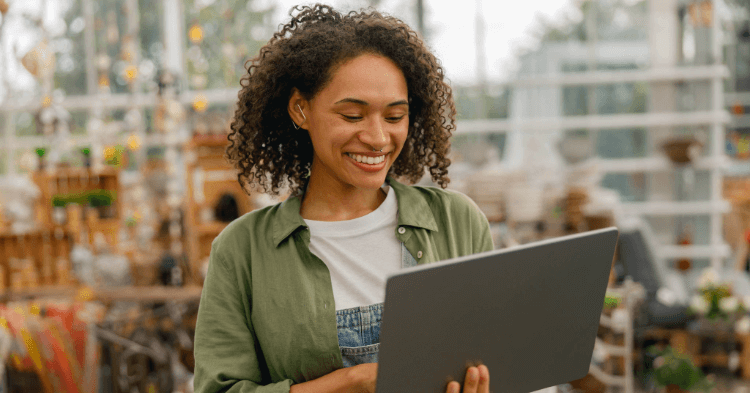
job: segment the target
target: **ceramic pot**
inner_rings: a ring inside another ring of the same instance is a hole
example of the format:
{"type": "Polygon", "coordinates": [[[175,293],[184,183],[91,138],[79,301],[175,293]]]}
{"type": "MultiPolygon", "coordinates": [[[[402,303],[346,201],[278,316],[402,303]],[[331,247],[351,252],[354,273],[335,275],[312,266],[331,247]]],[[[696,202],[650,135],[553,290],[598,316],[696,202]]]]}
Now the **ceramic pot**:
{"type": "Polygon", "coordinates": [[[703,144],[693,137],[677,137],[665,141],[661,146],[664,151],[672,162],[676,164],[683,164],[690,163],[697,154],[695,154],[695,150],[700,148],[703,144]]]}

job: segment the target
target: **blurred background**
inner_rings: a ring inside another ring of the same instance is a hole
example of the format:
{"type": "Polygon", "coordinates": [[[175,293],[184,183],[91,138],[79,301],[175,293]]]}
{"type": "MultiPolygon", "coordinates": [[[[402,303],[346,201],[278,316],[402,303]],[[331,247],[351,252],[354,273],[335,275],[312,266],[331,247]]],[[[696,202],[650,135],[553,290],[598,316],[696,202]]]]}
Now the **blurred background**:
{"type": "MultiPolygon", "coordinates": [[[[330,1],[343,11],[371,6],[399,17],[417,29],[445,66],[459,112],[453,143],[450,187],[472,197],[488,217],[497,249],[615,225],[621,230],[589,375],[545,390],[552,392],[750,391],[750,278],[748,272],[750,233],[750,94],[750,0],[529,0],[522,2],[423,0],[330,1]]],[[[199,299],[212,239],[234,218],[283,199],[244,193],[223,154],[245,61],[255,56],[297,2],[287,0],[0,0],[0,382],[0,392],[192,392],[192,342],[199,299]]],[[[427,175],[419,185],[433,185],[427,175]]]]}

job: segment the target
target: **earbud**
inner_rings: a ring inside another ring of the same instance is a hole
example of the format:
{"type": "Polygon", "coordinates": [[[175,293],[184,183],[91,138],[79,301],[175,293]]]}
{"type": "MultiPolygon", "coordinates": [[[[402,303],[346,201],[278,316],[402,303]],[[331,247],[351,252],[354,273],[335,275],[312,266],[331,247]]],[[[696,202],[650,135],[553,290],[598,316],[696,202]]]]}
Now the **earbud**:
{"type": "Polygon", "coordinates": [[[298,103],[297,105],[296,105],[300,112],[303,117],[304,121],[306,121],[306,115],[305,117],[304,113],[298,103]]]}

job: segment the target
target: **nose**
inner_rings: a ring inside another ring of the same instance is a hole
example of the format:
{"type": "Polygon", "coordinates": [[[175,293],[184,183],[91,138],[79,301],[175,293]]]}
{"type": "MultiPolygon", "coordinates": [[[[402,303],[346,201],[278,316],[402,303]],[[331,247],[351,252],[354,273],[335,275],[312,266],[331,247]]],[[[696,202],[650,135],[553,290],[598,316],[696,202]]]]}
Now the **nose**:
{"type": "Polygon", "coordinates": [[[359,133],[359,140],[363,143],[369,146],[374,150],[380,150],[385,148],[389,144],[389,139],[386,128],[386,123],[385,119],[376,118],[366,124],[366,129],[359,133]]]}

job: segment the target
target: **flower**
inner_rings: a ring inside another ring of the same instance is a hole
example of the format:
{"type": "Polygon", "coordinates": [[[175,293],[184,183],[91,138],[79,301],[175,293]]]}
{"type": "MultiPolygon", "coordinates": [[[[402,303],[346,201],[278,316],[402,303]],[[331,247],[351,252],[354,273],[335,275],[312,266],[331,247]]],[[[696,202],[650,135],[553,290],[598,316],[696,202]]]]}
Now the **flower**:
{"type": "Polygon", "coordinates": [[[710,286],[715,286],[719,283],[720,277],[719,273],[714,269],[709,267],[703,270],[698,280],[698,287],[702,288],[706,288],[710,286]]]}
{"type": "Polygon", "coordinates": [[[655,368],[659,368],[663,366],[665,364],[665,360],[663,356],[659,356],[654,360],[653,365],[655,368]]]}
{"type": "Polygon", "coordinates": [[[745,296],[744,298],[743,296],[742,302],[743,306],[746,310],[750,310],[750,296],[745,296]]]}
{"type": "Polygon", "coordinates": [[[719,306],[722,311],[726,313],[731,313],[737,311],[739,304],[739,299],[733,296],[720,299],[719,306]]]}
{"type": "Polygon", "coordinates": [[[750,316],[745,315],[745,316],[738,320],[735,324],[735,331],[738,333],[742,334],[746,334],[750,333],[750,316]]]}
{"type": "Polygon", "coordinates": [[[709,310],[709,304],[702,296],[694,295],[690,303],[690,308],[694,311],[700,314],[706,314],[709,310]]]}

